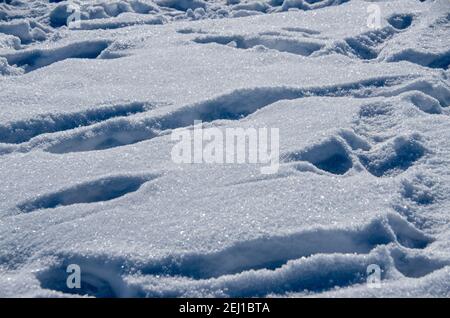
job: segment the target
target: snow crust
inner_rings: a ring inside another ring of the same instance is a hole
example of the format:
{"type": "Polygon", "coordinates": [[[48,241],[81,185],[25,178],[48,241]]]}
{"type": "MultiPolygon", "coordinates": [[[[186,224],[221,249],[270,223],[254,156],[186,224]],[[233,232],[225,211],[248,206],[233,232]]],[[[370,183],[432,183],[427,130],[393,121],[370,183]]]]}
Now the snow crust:
{"type": "Polygon", "coordinates": [[[151,0],[71,1],[16,0],[0,2],[0,282],[0,297],[294,297],[450,297],[450,72],[450,5],[449,1],[275,0],[262,1],[151,0]],[[262,175],[258,164],[176,164],[171,160],[172,130],[193,128],[194,120],[202,120],[205,127],[226,128],[275,127],[280,129],[280,168],[275,175],[262,175]],[[78,264],[82,270],[82,289],[69,289],[66,285],[67,265],[78,264]],[[381,9],[381,26],[375,30],[367,27],[367,6],[375,4],[381,9]],[[366,285],[367,267],[373,263],[381,267],[381,288],[366,285]],[[68,25],[71,5],[80,9],[79,26],[68,25]]]}

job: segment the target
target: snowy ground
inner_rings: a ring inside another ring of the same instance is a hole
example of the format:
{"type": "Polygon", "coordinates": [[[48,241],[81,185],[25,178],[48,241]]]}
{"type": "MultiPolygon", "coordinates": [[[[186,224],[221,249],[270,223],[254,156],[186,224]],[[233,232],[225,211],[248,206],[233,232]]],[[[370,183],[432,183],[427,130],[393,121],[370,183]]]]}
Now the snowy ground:
{"type": "Polygon", "coordinates": [[[68,296],[167,297],[197,296],[440,297],[450,297],[450,72],[450,1],[299,0],[235,1],[170,0],[104,0],[92,1],[0,0],[0,297],[64,297],[68,296]],[[281,161],[277,173],[264,175],[259,164],[176,164],[172,159],[171,131],[192,127],[195,119],[203,121],[204,127],[279,128],[281,161]],[[68,289],[66,282],[68,264],[81,266],[81,289],[68,289]],[[367,267],[373,263],[381,268],[381,287],[367,284],[367,267]],[[381,12],[381,26],[368,28],[368,7],[376,4],[381,12]],[[81,5],[76,27],[66,27],[73,5],[81,5]]]}

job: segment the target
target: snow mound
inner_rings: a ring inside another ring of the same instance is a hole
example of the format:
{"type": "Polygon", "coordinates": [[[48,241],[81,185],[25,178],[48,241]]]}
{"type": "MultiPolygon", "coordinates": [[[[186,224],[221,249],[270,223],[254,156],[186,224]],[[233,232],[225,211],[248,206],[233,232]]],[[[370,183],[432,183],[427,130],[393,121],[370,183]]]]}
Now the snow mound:
{"type": "Polygon", "coordinates": [[[450,5],[448,0],[423,1],[411,0],[375,1],[339,0],[129,0],[34,0],[26,1],[0,1],[0,229],[0,297],[405,297],[450,297],[450,122],[449,41],[450,5]],[[67,268],[81,266],[81,288],[67,287],[67,268]],[[181,163],[172,156],[182,144],[194,163],[181,163]],[[267,158],[272,159],[270,175],[262,173],[267,158]],[[372,26],[370,8],[380,13],[372,26]],[[264,145],[264,132],[270,132],[270,143],[264,145]],[[372,273],[380,273],[375,289],[372,273]],[[217,163],[205,157],[214,153],[217,163]],[[244,135],[227,137],[230,132],[244,135]]]}

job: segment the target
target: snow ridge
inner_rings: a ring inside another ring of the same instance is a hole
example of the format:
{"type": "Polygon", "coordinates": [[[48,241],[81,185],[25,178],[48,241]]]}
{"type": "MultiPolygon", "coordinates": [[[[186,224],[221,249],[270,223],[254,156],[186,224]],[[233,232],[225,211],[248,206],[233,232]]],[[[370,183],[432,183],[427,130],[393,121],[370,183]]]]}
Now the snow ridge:
{"type": "Polygon", "coordinates": [[[270,0],[171,0],[55,1],[33,0],[0,2],[0,220],[0,297],[263,297],[308,296],[331,297],[450,296],[450,140],[450,100],[449,63],[450,7],[448,1],[270,0]],[[171,132],[196,130],[196,121],[221,131],[230,128],[279,128],[279,170],[271,175],[261,175],[256,164],[178,164],[170,157],[174,144],[171,132]],[[81,288],[70,288],[66,283],[68,265],[81,267],[81,288]],[[380,25],[373,28],[367,24],[368,6],[380,8],[380,25]],[[370,288],[368,268],[380,267],[380,288],[370,288]]]}

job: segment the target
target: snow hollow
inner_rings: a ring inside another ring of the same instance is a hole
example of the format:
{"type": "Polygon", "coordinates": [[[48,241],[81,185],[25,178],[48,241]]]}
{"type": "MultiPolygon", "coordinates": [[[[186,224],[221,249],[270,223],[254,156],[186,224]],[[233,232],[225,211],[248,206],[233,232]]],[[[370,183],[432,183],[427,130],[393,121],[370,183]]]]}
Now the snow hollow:
{"type": "Polygon", "coordinates": [[[450,297],[450,1],[444,0],[89,0],[0,0],[0,297],[450,297]]]}

